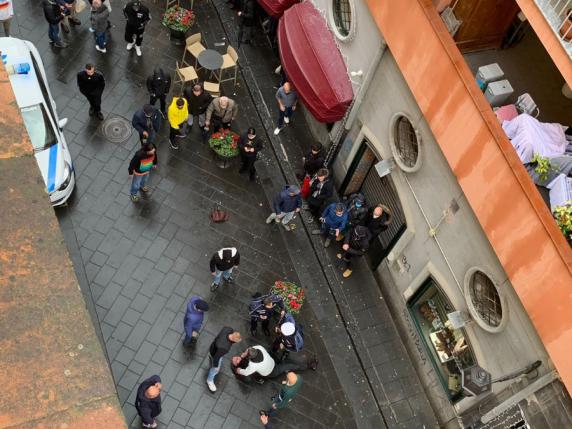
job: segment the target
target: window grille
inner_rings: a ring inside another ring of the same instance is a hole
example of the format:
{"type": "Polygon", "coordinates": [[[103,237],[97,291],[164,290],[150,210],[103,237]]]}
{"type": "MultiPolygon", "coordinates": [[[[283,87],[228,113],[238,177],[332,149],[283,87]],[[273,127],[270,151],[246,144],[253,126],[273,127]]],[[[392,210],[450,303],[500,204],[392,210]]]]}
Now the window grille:
{"type": "Polygon", "coordinates": [[[500,325],[502,318],[502,308],[499,294],[493,282],[483,273],[477,270],[473,275],[470,284],[470,298],[474,308],[479,317],[487,324],[492,327],[497,327],[500,325]]]}
{"type": "Polygon", "coordinates": [[[395,139],[394,143],[397,154],[404,165],[409,168],[414,168],[417,162],[419,154],[419,145],[416,133],[409,119],[404,116],[400,116],[395,123],[395,134],[394,132],[395,139]]]}
{"type": "Polygon", "coordinates": [[[350,3],[348,2],[351,0],[333,0],[333,15],[335,24],[339,34],[343,37],[347,37],[350,33],[352,18],[350,3]]]}

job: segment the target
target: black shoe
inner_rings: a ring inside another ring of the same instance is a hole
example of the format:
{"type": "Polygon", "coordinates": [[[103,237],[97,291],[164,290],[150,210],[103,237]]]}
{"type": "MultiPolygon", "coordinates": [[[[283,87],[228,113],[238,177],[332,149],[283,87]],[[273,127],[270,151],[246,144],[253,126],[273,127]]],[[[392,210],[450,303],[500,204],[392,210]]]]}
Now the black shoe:
{"type": "Polygon", "coordinates": [[[96,113],[97,118],[102,121],[104,120],[104,117],[102,113],[100,112],[102,111],[100,111],[96,113]]]}
{"type": "Polygon", "coordinates": [[[312,359],[310,361],[308,365],[311,370],[316,371],[317,369],[318,361],[317,356],[314,355],[312,359]]]}
{"type": "Polygon", "coordinates": [[[89,116],[94,116],[95,112],[95,110],[91,107],[90,106],[89,112],[89,116]]]}
{"type": "Polygon", "coordinates": [[[217,284],[213,282],[210,287],[211,292],[213,292],[217,289],[219,285],[217,285],[217,284]]]}
{"type": "Polygon", "coordinates": [[[259,384],[264,384],[265,380],[262,378],[255,378],[254,381],[259,384]]]}
{"type": "Polygon", "coordinates": [[[226,283],[231,284],[235,283],[234,282],[234,278],[233,277],[229,277],[227,280],[226,278],[224,279],[226,283]]]}
{"type": "Polygon", "coordinates": [[[169,140],[169,142],[171,149],[179,149],[179,145],[174,142],[175,141],[169,140]]]}

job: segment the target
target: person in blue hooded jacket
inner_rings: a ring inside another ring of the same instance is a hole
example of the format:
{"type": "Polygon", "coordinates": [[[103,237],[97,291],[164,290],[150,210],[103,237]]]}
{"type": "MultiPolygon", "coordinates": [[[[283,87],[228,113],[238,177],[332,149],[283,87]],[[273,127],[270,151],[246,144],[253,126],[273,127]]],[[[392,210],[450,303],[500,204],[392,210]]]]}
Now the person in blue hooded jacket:
{"type": "Polygon", "coordinates": [[[209,307],[208,303],[198,296],[192,296],[188,304],[184,320],[185,338],[183,342],[183,347],[191,347],[196,343],[198,335],[203,323],[204,316],[204,312],[208,311],[209,307]]]}
{"type": "Polygon", "coordinates": [[[331,239],[339,236],[346,226],[348,221],[348,212],[344,204],[340,203],[331,203],[323,212],[320,218],[321,228],[313,231],[312,234],[317,235],[322,234],[325,238],[324,247],[328,247],[331,243],[331,239]]]}
{"type": "Polygon", "coordinates": [[[293,185],[285,185],[273,202],[273,213],[270,214],[266,220],[266,223],[269,224],[274,221],[281,223],[286,230],[290,232],[291,228],[288,224],[297,212],[300,212],[302,205],[302,200],[300,194],[300,187],[293,185]]]}

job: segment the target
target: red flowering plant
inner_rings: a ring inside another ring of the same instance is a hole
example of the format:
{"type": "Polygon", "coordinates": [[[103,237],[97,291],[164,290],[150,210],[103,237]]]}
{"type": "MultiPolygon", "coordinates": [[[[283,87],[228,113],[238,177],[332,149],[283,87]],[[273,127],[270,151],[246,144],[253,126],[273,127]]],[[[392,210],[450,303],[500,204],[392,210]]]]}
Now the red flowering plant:
{"type": "Polygon", "coordinates": [[[168,28],[176,31],[185,32],[192,27],[195,21],[195,13],[191,10],[189,10],[179,6],[174,6],[167,9],[164,14],[162,24],[168,28]]]}
{"type": "Polygon", "coordinates": [[[305,293],[303,289],[299,286],[294,283],[285,281],[277,280],[271,289],[271,293],[282,297],[287,311],[294,315],[299,314],[300,311],[305,300],[305,293]]]}
{"type": "Polygon", "coordinates": [[[239,153],[239,149],[238,147],[239,135],[227,129],[223,129],[222,131],[218,132],[212,134],[209,140],[209,145],[217,155],[227,158],[236,157],[239,153]]]}

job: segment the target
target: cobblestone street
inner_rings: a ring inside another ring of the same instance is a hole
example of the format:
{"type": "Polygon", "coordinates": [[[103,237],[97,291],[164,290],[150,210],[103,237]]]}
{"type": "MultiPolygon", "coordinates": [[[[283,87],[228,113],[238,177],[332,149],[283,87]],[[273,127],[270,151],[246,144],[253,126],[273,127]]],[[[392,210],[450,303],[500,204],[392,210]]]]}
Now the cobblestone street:
{"type": "MultiPolygon", "coordinates": [[[[175,62],[182,58],[183,46],[174,45],[161,21],[164,4],[148,2],[153,19],[145,32],[142,58],[124,49],[122,3],[113,1],[111,34],[106,55],[97,52],[87,25],[88,13],[80,14],[82,24],[63,37],[71,46],[58,52],[48,45],[46,24],[40,6],[30,0],[17,4],[13,35],[32,41],[41,52],[60,117],[70,119],[64,130],[76,168],[77,187],[68,207],[56,210],[76,271],[109,360],[126,420],[134,427],[140,427],[133,400],[140,380],[159,373],[164,384],[163,407],[159,420],[164,428],[261,428],[258,410],[269,406],[271,396],[279,390],[279,382],[249,385],[234,379],[227,362],[217,379],[217,394],[211,394],[204,383],[209,364],[206,350],[223,325],[240,330],[246,340],[231,350],[233,355],[258,342],[268,345],[268,338],[254,339],[248,333],[248,303],[253,292],[268,290],[275,280],[284,279],[302,284],[309,294],[300,319],[305,328],[305,350],[318,354],[319,370],[302,374],[304,382],[300,395],[274,420],[276,428],[305,428],[402,427],[416,427],[433,419],[418,382],[386,309],[373,311],[379,292],[364,289],[359,296],[345,296],[340,304],[333,299],[321,272],[332,268],[319,267],[315,250],[297,218],[298,230],[289,233],[263,223],[270,210],[268,201],[292,173],[284,170],[275,154],[299,158],[301,151],[296,139],[310,145],[308,130],[302,126],[287,138],[286,152],[279,153],[266,135],[274,120],[257,91],[263,90],[272,98],[274,59],[267,59],[253,47],[246,47],[251,65],[260,59],[259,67],[241,71],[236,88],[226,82],[223,92],[238,101],[240,112],[233,127],[238,133],[253,125],[266,145],[257,164],[259,180],[250,183],[247,175],[239,175],[237,159],[226,169],[219,168],[196,126],[177,151],[170,150],[167,142],[168,124],[163,124],[158,145],[158,170],[151,175],[151,197],[136,204],[130,202],[127,166],[140,141],[134,131],[124,143],[113,143],[104,137],[100,121],[89,116],[87,100],[78,93],[74,76],[90,61],[107,78],[102,107],[106,119],[117,117],[130,121],[134,112],[149,101],[144,81],[157,64],[173,73],[175,62]],[[224,285],[213,294],[209,289],[211,278],[208,265],[211,255],[227,242],[238,246],[242,258],[235,285],[224,285]],[[184,309],[191,295],[200,295],[212,305],[197,346],[191,354],[182,349],[184,309]],[[338,305],[347,311],[351,299],[362,315],[352,316],[354,332],[367,329],[368,340],[354,345],[364,353],[358,362],[343,319],[338,313],[338,305]],[[229,222],[212,224],[207,213],[219,203],[231,213],[229,222]]],[[[197,22],[191,32],[201,32],[208,46],[223,51],[235,29],[229,10],[218,16],[225,4],[196,1],[197,22]]],[[[172,85],[171,95],[180,88],[172,85]]],[[[320,258],[328,258],[321,248],[320,258]]]]}

